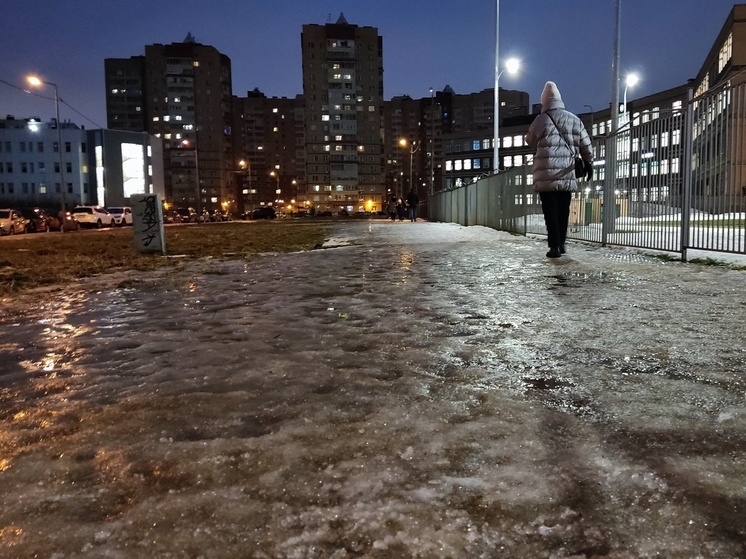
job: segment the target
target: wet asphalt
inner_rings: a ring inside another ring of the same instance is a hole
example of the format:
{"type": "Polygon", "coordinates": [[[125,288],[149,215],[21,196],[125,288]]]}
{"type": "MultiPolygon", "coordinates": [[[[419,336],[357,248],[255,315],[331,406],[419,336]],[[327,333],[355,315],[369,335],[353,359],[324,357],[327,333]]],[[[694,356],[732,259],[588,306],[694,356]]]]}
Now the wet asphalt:
{"type": "Polygon", "coordinates": [[[744,271],[667,261],[634,251],[570,243],[566,257],[548,260],[543,242],[481,228],[419,222],[358,221],[338,223],[324,249],[286,255],[268,254],[250,262],[206,260],[148,274],[128,273],[35,292],[2,302],[0,385],[0,557],[335,557],[679,557],[746,558],[746,368],[744,271]]]}

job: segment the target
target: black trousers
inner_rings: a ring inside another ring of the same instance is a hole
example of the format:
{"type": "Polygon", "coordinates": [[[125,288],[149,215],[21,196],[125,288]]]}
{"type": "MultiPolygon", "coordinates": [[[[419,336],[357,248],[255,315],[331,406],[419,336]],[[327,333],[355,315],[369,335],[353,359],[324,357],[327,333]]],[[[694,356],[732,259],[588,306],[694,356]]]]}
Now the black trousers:
{"type": "Polygon", "coordinates": [[[539,192],[547,231],[548,243],[549,248],[557,247],[558,248],[565,243],[569,217],[570,204],[572,196],[572,193],[568,191],[539,192]]]}

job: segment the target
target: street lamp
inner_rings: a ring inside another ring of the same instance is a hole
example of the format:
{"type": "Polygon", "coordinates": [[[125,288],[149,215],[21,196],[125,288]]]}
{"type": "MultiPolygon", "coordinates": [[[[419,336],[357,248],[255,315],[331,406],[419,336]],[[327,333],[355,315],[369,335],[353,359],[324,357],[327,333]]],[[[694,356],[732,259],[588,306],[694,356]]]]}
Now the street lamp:
{"type": "Polygon", "coordinates": [[[430,146],[430,195],[432,196],[434,193],[434,144],[435,130],[434,91],[432,87],[430,88],[431,98],[431,123],[430,146]]]}
{"type": "Polygon", "coordinates": [[[506,70],[510,75],[515,73],[519,70],[520,62],[518,59],[512,58],[507,60],[503,69],[499,71],[499,64],[496,62],[495,92],[494,97],[495,101],[494,112],[494,120],[493,173],[499,172],[499,119],[499,109],[500,105],[499,96],[499,79],[506,70]]]}
{"type": "MultiPolygon", "coordinates": [[[[202,217],[201,210],[201,193],[199,171],[199,166],[198,151],[196,141],[193,149],[195,164],[195,173],[197,196],[197,211],[198,219],[202,217]]],[[[190,143],[189,139],[183,139],[180,145],[183,147],[189,147],[190,143]]]]}
{"type": "Polygon", "coordinates": [[[629,87],[633,87],[639,82],[639,77],[635,74],[627,74],[625,81],[625,87],[623,95],[623,112],[626,113],[627,111],[627,91],[629,87]]]}
{"type": "Polygon", "coordinates": [[[60,230],[64,233],[64,224],[66,220],[66,186],[64,173],[63,154],[63,148],[61,140],[61,127],[59,105],[59,98],[57,85],[55,83],[44,81],[37,77],[32,75],[26,79],[33,87],[39,87],[45,84],[54,87],[55,97],[56,121],[60,174],[61,198],[62,213],[60,230]]]}
{"type": "Polygon", "coordinates": [[[275,178],[277,183],[276,194],[280,194],[281,193],[280,184],[280,179],[279,172],[274,171],[270,171],[269,175],[275,178]]]}
{"type": "MultiPolygon", "coordinates": [[[[421,143],[419,144],[414,140],[409,147],[410,158],[409,181],[409,188],[412,189],[413,187],[413,157],[414,153],[418,151],[421,147],[421,143]]],[[[407,147],[408,143],[407,139],[403,138],[399,140],[399,145],[403,147],[407,147]]],[[[402,194],[398,197],[403,197],[403,192],[402,194]]]]}

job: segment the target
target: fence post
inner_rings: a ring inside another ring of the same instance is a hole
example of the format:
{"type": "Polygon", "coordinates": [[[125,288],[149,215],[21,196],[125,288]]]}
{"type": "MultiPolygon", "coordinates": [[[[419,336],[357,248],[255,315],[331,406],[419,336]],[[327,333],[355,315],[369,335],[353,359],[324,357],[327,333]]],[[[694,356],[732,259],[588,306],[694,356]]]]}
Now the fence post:
{"type": "Polygon", "coordinates": [[[683,175],[683,198],[681,204],[681,223],[680,238],[681,260],[687,262],[687,249],[690,239],[690,223],[693,179],[692,174],[693,144],[694,122],[694,114],[693,91],[690,87],[688,91],[688,103],[684,128],[685,138],[683,164],[684,162],[683,175]]]}

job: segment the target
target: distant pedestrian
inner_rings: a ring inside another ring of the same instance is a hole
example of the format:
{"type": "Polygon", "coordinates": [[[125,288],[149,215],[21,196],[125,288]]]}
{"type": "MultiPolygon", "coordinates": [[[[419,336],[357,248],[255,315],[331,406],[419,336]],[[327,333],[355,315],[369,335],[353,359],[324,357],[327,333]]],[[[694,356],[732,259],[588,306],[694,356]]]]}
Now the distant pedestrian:
{"type": "Polygon", "coordinates": [[[400,197],[397,201],[396,210],[397,215],[400,221],[403,221],[406,211],[405,204],[401,198],[400,197]]]}
{"type": "Polygon", "coordinates": [[[549,250],[545,256],[552,258],[556,258],[565,253],[565,243],[572,192],[577,190],[577,182],[575,174],[575,157],[579,155],[585,163],[585,168],[588,175],[592,175],[593,152],[591,141],[581,120],[574,114],[566,110],[559,91],[555,83],[548,80],[541,95],[542,113],[536,117],[530,126],[526,141],[536,152],[533,163],[534,190],[539,193],[546,226],[549,250]]]}
{"type": "Polygon", "coordinates": [[[407,206],[409,217],[412,222],[416,222],[417,216],[417,212],[419,200],[418,196],[414,189],[410,189],[407,198],[407,206]]]}
{"type": "Polygon", "coordinates": [[[388,208],[387,208],[389,216],[392,221],[396,221],[397,213],[397,200],[395,196],[393,196],[389,202],[388,204],[388,208]]]}

